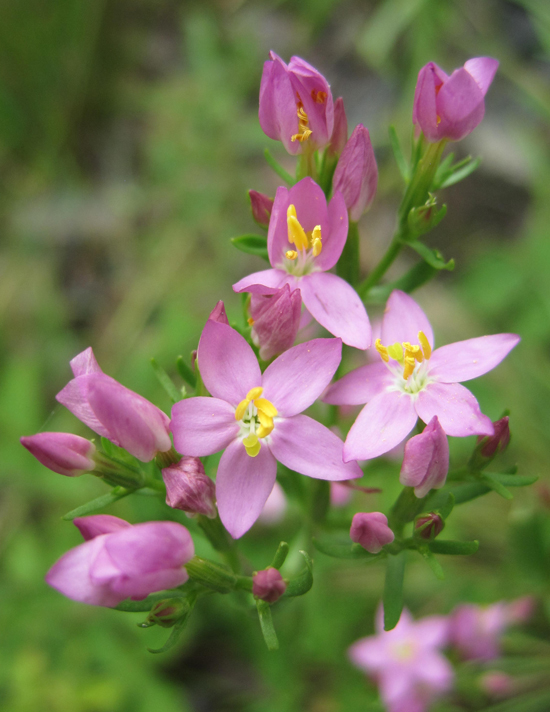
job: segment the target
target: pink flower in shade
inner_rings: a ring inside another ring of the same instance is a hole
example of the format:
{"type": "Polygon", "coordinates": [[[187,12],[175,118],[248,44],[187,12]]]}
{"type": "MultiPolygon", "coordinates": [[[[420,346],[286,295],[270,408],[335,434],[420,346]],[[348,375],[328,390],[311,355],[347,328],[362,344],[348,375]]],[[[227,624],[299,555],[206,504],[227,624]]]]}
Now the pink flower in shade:
{"type": "Polygon", "coordinates": [[[269,223],[274,200],[265,195],[254,190],[249,190],[249,195],[251,206],[252,215],[255,222],[263,228],[267,228],[269,223]]]}
{"type": "Polygon", "coordinates": [[[352,222],[357,222],[373,201],[376,193],[378,177],[378,171],[374,153],[368,130],[360,123],[354,130],[341,155],[334,174],[333,183],[334,192],[340,191],[344,197],[345,203],[349,213],[349,217],[352,222]]]}
{"type": "Polygon", "coordinates": [[[93,443],[86,439],[79,436],[67,433],[44,432],[20,439],[21,444],[44,465],[55,472],[67,476],[74,477],[93,470],[96,464],[93,458],[96,449],[93,443]]]}
{"type": "Polygon", "coordinates": [[[374,554],[378,554],[384,546],[394,541],[395,535],[388,525],[388,519],[383,513],[377,512],[369,513],[358,513],[353,516],[350,532],[350,537],[354,543],[358,543],[369,552],[374,554]]]}
{"type": "Polygon", "coordinates": [[[273,294],[287,283],[291,289],[299,288],[305,307],[321,325],[348,345],[365,350],[370,344],[370,325],[364,305],[355,291],[344,279],[327,272],[337,263],[346,242],[348,229],[348,216],[342,193],[336,192],[328,206],[322,189],[310,178],[306,177],[290,189],[279,187],[276,194],[268,234],[268,251],[271,269],[251,274],[232,286],[236,292],[250,292],[262,294],[273,294]]]}
{"type": "Polygon", "coordinates": [[[286,589],[287,585],[279,571],[271,567],[267,569],[257,572],[253,578],[253,587],[252,591],[254,596],[269,603],[274,603],[283,595],[286,589]]]}
{"type": "Polygon", "coordinates": [[[215,484],[205,473],[204,467],[200,459],[195,457],[183,457],[178,463],[162,469],[162,477],[166,487],[166,504],[171,507],[182,510],[190,516],[203,515],[209,518],[215,518],[217,514],[215,499],[215,484]]]}
{"type": "Polygon", "coordinates": [[[344,104],[342,97],[339,97],[334,103],[334,127],[330,142],[327,148],[327,154],[330,156],[340,156],[348,140],[348,127],[344,104]]]}
{"type": "Polygon", "coordinates": [[[172,446],[169,433],[169,418],[159,409],[143,397],[126,388],[112,378],[103,373],[94,356],[92,349],[88,348],[72,359],[70,363],[75,377],[56,396],[57,400],[64,405],[78,418],[95,432],[123,448],[138,459],[144,462],[152,460],[158,451],[163,452],[170,450],[172,446]]]}
{"type": "Polygon", "coordinates": [[[413,122],[424,134],[427,140],[433,143],[445,139],[452,141],[458,141],[470,133],[482,121],[485,111],[484,98],[497,70],[499,63],[496,59],[485,57],[479,57],[468,60],[463,67],[454,71],[450,77],[434,63],[430,62],[420,70],[416,87],[413,111],[413,122]]]}
{"type": "Polygon", "coordinates": [[[390,631],[383,631],[383,611],[381,606],[376,617],[376,635],[360,639],[349,648],[349,655],[352,663],[367,673],[378,684],[380,695],[388,712],[425,712],[432,701],[452,688],[454,674],[450,664],[439,650],[447,644],[448,628],[447,618],[437,616],[427,617],[415,622],[408,611],[404,610],[396,627],[390,631]]]}
{"type": "Polygon", "coordinates": [[[114,607],[127,598],[139,600],[154,592],[180,586],[189,578],[184,566],[194,555],[194,546],[188,530],[176,522],[149,522],[133,526],[121,519],[107,515],[97,515],[73,520],[86,541],[61,557],[47,573],[46,582],[67,597],[84,603],[109,607],[114,607]]]}
{"type": "Polygon", "coordinates": [[[313,67],[299,57],[292,57],[288,65],[274,52],[270,52],[271,59],[265,62],[261,82],[259,104],[259,122],[264,133],[272,139],[281,141],[288,152],[293,155],[306,151],[324,147],[329,141],[333,132],[334,118],[334,107],[330,86],[324,77],[313,67]]]}
{"type": "Polygon", "coordinates": [[[374,458],[387,452],[400,443],[415,426],[418,416],[427,424],[436,416],[446,435],[461,437],[472,435],[493,435],[493,425],[488,417],[482,414],[476,399],[460,382],[481,376],[496,367],[520,340],[519,336],[512,334],[499,334],[470,339],[441,347],[432,352],[434,342],[432,328],[425,314],[412,298],[403,292],[395,290],[390,295],[383,318],[381,339],[376,341],[376,348],[382,359],[377,363],[370,363],[351,372],[331,386],[323,400],[333,405],[355,405],[366,403],[348,434],[344,449],[344,460],[361,460],[374,458]]]}
{"type": "Polygon", "coordinates": [[[234,538],[242,536],[258,518],[275,482],[277,460],[290,469],[311,477],[328,480],[346,480],[363,475],[357,463],[344,464],[342,460],[342,441],[327,428],[309,417],[299,414],[317,399],[332,377],[341,359],[341,340],[319,339],[295,346],[278,357],[262,374],[254,353],[243,337],[229,326],[208,320],[199,341],[198,361],[204,384],[213,398],[199,397],[186,399],[175,404],[172,411],[172,429],[175,447],[191,456],[206,456],[225,449],[219,464],[216,481],[216,491],[219,513],[223,524],[234,538]]]}
{"type": "Polygon", "coordinates": [[[291,347],[294,343],[301,323],[302,305],[300,290],[296,289],[291,291],[289,285],[285,284],[282,288],[278,290],[272,295],[267,295],[252,293],[249,308],[250,315],[249,323],[252,328],[251,335],[254,342],[259,348],[260,358],[267,361],[291,347]]]}
{"type": "Polygon", "coordinates": [[[449,467],[449,449],[447,437],[440,424],[438,419],[435,415],[421,433],[409,439],[406,444],[400,475],[401,484],[414,488],[415,495],[419,498],[423,498],[432,489],[442,488],[445,483],[449,467]]]}

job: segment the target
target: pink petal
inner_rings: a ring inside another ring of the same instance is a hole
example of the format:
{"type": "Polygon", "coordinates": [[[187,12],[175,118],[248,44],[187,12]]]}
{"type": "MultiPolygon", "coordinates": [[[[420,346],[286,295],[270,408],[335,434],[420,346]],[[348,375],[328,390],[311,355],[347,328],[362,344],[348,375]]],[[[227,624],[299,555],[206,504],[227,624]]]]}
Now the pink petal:
{"type": "Polygon", "coordinates": [[[436,88],[441,86],[442,82],[441,78],[437,76],[436,65],[430,62],[420,70],[417,81],[414,100],[413,113],[413,123],[420,127],[429,141],[436,141],[440,139],[440,134],[437,123],[436,96],[436,88]]]}
{"type": "Polygon", "coordinates": [[[403,461],[400,474],[400,482],[405,486],[414,487],[415,497],[422,498],[432,489],[441,488],[445,483],[449,467],[449,449],[447,437],[435,415],[421,433],[410,438],[406,443],[403,461]]]}
{"type": "Polygon", "coordinates": [[[441,120],[438,127],[440,134],[454,141],[460,140],[473,130],[483,119],[485,109],[482,91],[473,77],[466,69],[462,68],[454,71],[448,81],[443,84],[436,98],[437,113],[441,120]]]}
{"type": "Polygon", "coordinates": [[[102,370],[98,364],[91,347],[90,347],[80,353],[70,361],[71,368],[75,377],[92,373],[102,373],[102,370]]]}
{"type": "Polygon", "coordinates": [[[498,60],[488,57],[479,57],[468,60],[463,67],[472,75],[482,92],[484,97],[494,78],[499,65],[498,60]]]}
{"type": "Polygon", "coordinates": [[[302,147],[299,141],[292,142],[291,137],[298,132],[298,121],[295,94],[288,73],[286,64],[276,55],[272,53],[273,61],[265,62],[260,88],[259,119],[262,129],[267,136],[275,140],[281,140],[285,148],[290,154],[294,155],[300,152],[302,147]]]}
{"type": "Polygon", "coordinates": [[[249,291],[264,294],[274,294],[285,282],[286,274],[281,270],[273,269],[269,269],[253,273],[243,278],[233,285],[233,289],[236,293],[249,291]],[[262,289],[255,288],[253,287],[262,287],[262,289]]]}
{"type": "Polygon", "coordinates": [[[276,461],[267,445],[263,441],[259,454],[254,458],[249,456],[240,440],[236,440],[227,447],[219,463],[216,481],[216,493],[220,517],[227,531],[236,539],[242,536],[257,520],[274,486],[277,468],[276,461]]]}
{"type": "Polygon", "coordinates": [[[366,403],[379,393],[386,389],[391,381],[391,375],[384,363],[380,361],[362,366],[347,374],[331,386],[323,398],[323,402],[335,405],[357,405],[366,403]]]}
{"type": "Polygon", "coordinates": [[[425,314],[418,304],[407,294],[399,290],[394,290],[389,297],[385,310],[382,324],[381,339],[383,344],[387,346],[397,342],[409,342],[414,345],[418,343],[418,332],[423,331],[433,349],[434,340],[432,328],[425,314]]]}
{"type": "Polygon", "coordinates": [[[203,329],[198,348],[198,360],[201,376],[206,387],[213,397],[227,401],[235,407],[243,400],[249,390],[261,384],[261,372],[255,355],[248,343],[239,333],[227,325],[212,321],[208,321],[203,329]]]}
{"type": "Polygon", "coordinates": [[[334,120],[334,109],[333,100],[329,84],[323,75],[319,73],[316,69],[302,59],[294,56],[290,61],[288,66],[290,79],[294,89],[298,95],[308,116],[310,128],[313,132],[309,140],[315,147],[324,147],[328,142],[333,132],[334,120]],[[320,104],[313,99],[314,92],[325,92],[326,100],[320,104]]]}
{"type": "Polygon", "coordinates": [[[313,419],[303,415],[298,415],[290,418],[286,418],[276,422],[275,428],[270,437],[270,447],[273,454],[281,463],[290,469],[313,478],[334,481],[354,479],[362,476],[362,469],[354,462],[344,463],[342,459],[343,442],[333,432],[313,419]]]}
{"type": "Polygon", "coordinates": [[[473,435],[493,435],[494,429],[491,419],[481,413],[478,402],[469,390],[459,384],[431,383],[419,393],[415,405],[417,414],[424,422],[429,423],[434,416],[438,417],[441,426],[448,435],[462,437],[473,435]]]}
{"type": "Polygon", "coordinates": [[[179,401],[173,406],[172,411],[171,431],[174,438],[174,445],[177,451],[188,456],[199,457],[213,454],[227,447],[231,441],[235,439],[239,431],[239,426],[235,420],[235,408],[225,401],[217,398],[199,397],[195,397],[179,401]]]}
{"type": "MultiPolygon", "coordinates": [[[[87,376],[83,375],[72,379],[56,396],[56,400],[63,405],[82,422],[95,432],[101,436],[112,440],[117,445],[121,444],[112,438],[107,428],[100,422],[90,406],[88,400],[88,381],[87,376]]],[[[116,381],[105,375],[103,376],[108,379],[114,384],[118,385],[116,381]]]]}
{"type": "Polygon", "coordinates": [[[379,636],[370,636],[356,641],[348,650],[348,655],[352,663],[357,667],[367,672],[375,672],[385,667],[387,663],[385,656],[385,642],[379,636]]]}
{"type": "Polygon", "coordinates": [[[371,330],[369,320],[364,305],[355,291],[346,281],[334,274],[319,272],[315,272],[303,277],[299,283],[303,301],[306,307],[317,321],[321,325],[335,336],[339,337],[346,344],[362,350],[368,349],[371,342],[371,330]]]}
{"type": "Polygon", "coordinates": [[[430,648],[441,648],[447,645],[450,632],[450,622],[448,618],[444,616],[428,616],[417,621],[414,626],[415,632],[423,647],[430,648]]]}
{"type": "Polygon", "coordinates": [[[93,515],[91,516],[81,517],[73,519],[73,524],[77,527],[85,540],[87,541],[92,539],[99,535],[111,533],[118,530],[127,528],[133,526],[126,521],[111,515],[93,515]]]}
{"type": "Polygon", "coordinates": [[[348,434],[344,449],[344,457],[345,461],[371,459],[387,452],[396,446],[405,438],[415,425],[417,417],[411,397],[398,391],[385,391],[377,395],[363,408],[348,434]]]}
{"type": "Polygon", "coordinates": [[[344,197],[340,191],[335,193],[328,206],[328,217],[329,223],[328,232],[322,234],[322,242],[323,246],[321,254],[315,260],[316,266],[322,271],[328,271],[335,265],[340,257],[346,242],[349,224],[348,214],[344,197]]]}
{"type": "Polygon", "coordinates": [[[505,333],[480,337],[453,343],[439,348],[434,351],[429,362],[429,375],[442,383],[453,383],[466,381],[482,375],[495,368],[520,341],[520,336],[505,333]]]}
{"type": "Polygon", "coordinates": [[[312,404],[320,395],[330,382],[341,360],[342,343],[340,339],[316,339],[293,347],[282,354],[267,368],[263,375],[262,384],[264,388],[263,396],[272,402],[282,416],[289,417],[300,413],[312,404]]]}

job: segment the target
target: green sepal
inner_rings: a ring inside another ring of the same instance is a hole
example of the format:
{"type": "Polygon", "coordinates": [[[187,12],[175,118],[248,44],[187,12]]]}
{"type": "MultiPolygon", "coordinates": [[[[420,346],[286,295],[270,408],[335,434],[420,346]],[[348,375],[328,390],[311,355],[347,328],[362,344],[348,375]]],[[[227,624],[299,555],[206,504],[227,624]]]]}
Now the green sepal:
{"type": "Polygon", "coordinates": [[[480,475],[480,481],[487,485],[491,489],[504,498],[508,500],[513,499],[513,495],[499,480],[488,473],[484,473],[480,475]]]}
{"type": "Polygon", "coordinates": [[[394,126],[390,124],[388,131],[392,150],[401,175],[406,184],[410,179],[410,174],[408,165],[401,148],[397,134],[394,126]]]}
{"type": "Polygon", "coordinates": [[[436,249],[432,249],[420,241],[415,240],[415,241],[405,243],[418,254],[419,254],[425,262],[435,269],[440,270],[444,269],[450,271],[454,270],[455,262],[453,258],[448,261],[446,263],[441,253],[436,249]]]}
{"type": "Polygon", "coordinates": [[[267,238],[264,236],[253,234],[245,234],[231,239],[232,244],[238,249],[243,252],[257,256],[262,258],[269,262],[267,246],[267,238]]]}
{"type": "Polygon", "coordinates": [[[399,621],[403,607],[403,590],[404,574],[406,559],[406,552],[402,551],[398,554],[393,556],[389,556],[387,560],[385,582],[383,596],[384,618],[384,631],[393,630],[399,621]]]}
{"type": "Polygon", "coordinates": [[[169,598],[184,598],[185,596],[183,589],[175,589],[152,594],[151,594],[144,599],[138,600],[127,599],[118,604],[114,609],[123,612],[128,612],[132,613],[137,612],[149,612],[154,605],[160,601],[169,598]]]}
{"type": "Polygon", "coordinates": [[[256,598],[256,605],[259,617],[260,624],[263,636],[267,647],[269,651],[277,650],[279,647],[278,639],[274,628],[270,606],[267,602],[256,598]]]}
{"type": "Polygon", "coordinates": [[[197,379],[195,374],[192,369],[185,361],[182,355],[178,355],[176,362],[176,366],[181,378],[194,388],[196,387],[197,383],[197,379]]]}
{"type": "Polygon", "coordinates": [[[120,487],[115,487],[112,491],[93,500],[69,512],[62,517],[62,520],[71,521],[78,517],[89,515],[101,510],[113,503],[133,493],[133,490],[120,487]]]}
{"type": "Polygon", "coordinates": [[[183,399],[183,393],[178,389],[166,372],[157,362],[155,358],[151,358],[150,361],[158,381],[165,391],[172,402],[175,403],[183,399]]]}
{"type": "Polygon", "coordinates": [[[313,545],[318,551],[333,558],[346,559],[363,559],[370,560],[382,558],[382,554],[372,554],[368,552],[359,544],[354,544],[350,545],[349,538],[345,541],[335,538],[331,540],[328,536],[321,539],[313,539],[313,545]]]}
{"type": "Polygon", "coordinates": [[[306,594],[311,588],[313,584],[313,563],[308,553],[304,550],[300,550],[300,554],[304,557],[306,567],[299,575],[294,578],[289,580],[284,595],[286,597],[294,597],[306,594]]]}
{"type": "Polygon", "coordinates": [[[479,547],[479,543],[477,540],[469,542],[463,542],[459,541],[435,539],[435,540],[429,542],[428,546],[432,553],[450,555],[470,555],[476,553],[479,547]]]}
{"type": "Polygon", "coordinates": [[[425,560],[438,580],[444,580],[445,576],[444,572],[441,566],[428,546],[429,545],[419,546],[418,549],[419,553],[425,560]]]}
{"type": "Polygon", "coordinates": [[[264,157],[269,166],[273,169],[275,173],[285,181],[289,186],[293,186],[296,182],[294,178],[274,159],[267,147],[264,151],[264,157]]]}
{"type": "Polygon", "coordinates": [[[442,221],[446,214],[447,208],[444,203],[438,210],[436,198],[430,193],[427,201],[422,205],[411,208],[407,216],[407,224],[410,237],[407,237],[407,241],[414,239],[432,230],[442,221]]]}
{"type": "Polygon", "coordinates": [[[200,557],[195,556],[184,566],[190,578],[195,582],[220,593],[228,593],[236,588],[237,576],[228,568],[222,565],[200,557]]]}
{"type": "Polygon", "coordinates": [[[169,636],[165,644],[160,648],[156,649],[148,648],[149,653],[158,654],[166,652],[175,646],[179,641],[183,633],[196,602],[196,596],[188,597],[189,608],[185,615],[175,623],[169,636]]]}
{"type": "Polygon", "coordinates": [[[272,562],[270,566],[271,568],[280,569],[284,563],[286,559],[289,552],[289,546],[287,542],[281,541],[276,552],[272,562]]]}

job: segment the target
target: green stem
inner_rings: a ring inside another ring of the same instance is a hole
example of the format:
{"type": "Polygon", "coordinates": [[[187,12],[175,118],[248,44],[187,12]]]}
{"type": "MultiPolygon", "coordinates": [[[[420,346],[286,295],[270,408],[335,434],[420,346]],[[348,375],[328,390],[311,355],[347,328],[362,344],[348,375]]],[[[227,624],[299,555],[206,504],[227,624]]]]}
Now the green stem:
{"type": "Polygon", "coordinates": [[[299,155],[298,159],[296,176],[297,182],[307,176],[311,177],[317,182],[317,168],[315,160],[315,151],[307,144],[304,152],[299,155]]]}
{"type": "Polygon", "coordinates": [[[389,519],[389,524],[394,533],[397,538],[402,536],[403,530],[406,524],[412,521],[417,514],[421,511],[426,498],[418,499],[414,493],[414,488],[410,487],[404,487],[393,506],[390,512],[389,519]]]}
{"type": "Polygon", "coordinates": [[[357,222],[350,222],[347,239],[341,256],[337,264],[337,274],[344,279],[354,287],[356,286],[359,280],[360,254],[360,240],[357,222]]]}
{"type": "Polygon", "coordinates": [[[202,515],[198,515],[197,522],[216,551],[220,552],[228,564],[234,572],[240,573],[241,569],[241,565],[238,552],[234,541],[230,536],[224,527],[218,515],[212,519],[202,515]]]}
{"type": "Polygon", "coordinates": [[[403,243],[401,237],[401,232],[397,231],[392,240],[388,249],[377,266],[373,269],[369,275],[361,284],[357,290],[360,297],[364,298],[372,287],[376,286],[380,280],[392,264],[403,247],[403,243]]]}

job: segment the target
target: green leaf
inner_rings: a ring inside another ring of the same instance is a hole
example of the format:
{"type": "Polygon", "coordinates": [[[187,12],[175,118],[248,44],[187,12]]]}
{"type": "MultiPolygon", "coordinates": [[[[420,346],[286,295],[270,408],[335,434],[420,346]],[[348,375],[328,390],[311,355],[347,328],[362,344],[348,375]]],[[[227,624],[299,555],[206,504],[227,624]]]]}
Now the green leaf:
{"type": "Polygon", "coordinates": [[[394,126],[390,124],[388,131],[391,145],[395,159],[402,177],[407,184],[409,180],[409,167],[401,149],[398,137],[394,126]]]}
{"type": "Polygon", "coordinates": [[[519,487],[528,486],[534,483],[539,479],[538,476],[523,476],[512,474],[485,473],[485,476],[488,476],[497,481],[502,485],[510,487],[519,487]]]}
{"type": "Polygon", "coordinates": [[[257,256],[269,261],[267,246],[267,237],[253,234],[246,234],[231,239],[233,245],[243,252],[257,256]]]}
{"type": "Polygon", "coordinates": [[[371,554],[358,544],[351,545],[349,539],[343,540],[336,538],[323,537],[322,539],[313,539],[313,544],[316,549],[322,553],[333,558],[346,559],[365,559],[370,560],[382,558],[383,554],[371,554]]]}
{"type": "Polygon", "coordinates": [[[485,473],[480,476],[480,480],[484,483],[494,491],[504,498],[508,500],[513,499],[513,496],[505,486],[490,474],[485,473]]]}
{"type": "MultiPolygon", "coordinates": [[[[414,241],[412,242],[406,242],[407,245],[421,256],[423,260],[429,264],[432,267],[438,270],[442,270],[443,269],[451,271],[454,269],[455,264],[454,259],[451,259],[446,263],[441,254],[438,250],[433,250],[423,243],[419,241],[414,241]]],[[[443,210],[444,206],[441,207],[440,214],[443,210]]]]}
{"type": "Polygon", "coordinates": [[[438,511],[441,517],[445,520],[449,517],[454,507],[455,502],[455,498],[452,492],[446,492],[446,498],[438,508],[437,512],[438,511]]]}
{"type": "Polygon", "coordinates": [[[299,596],[303,595],[309,591],[313,584],[313,563],[309,555],[306,551],[300,550],[300,552],[305,559],[306,567],[303,572],[293,579],[289,580],[284,596],[291,597],[299,596]]]}
{"type": "Polygon", "coordinates": [[[477,541],[466,542],[436,539],[428,543],[429,548],[433,553],[451,555],[470,555],[476,553],[479,547],[479,542],[477,541]]]}
{"type": "Polygon", "coordinates": [[[267,646],[268,650],[272,651],[278,649],[279,645],[276,633],[274,627],[271,612],[270,605],[265,601],[257,599],[256,602],[262,633],[267,646]]]}
{"type": "Polygon", "coordinates": [[[289,552],[289,547],[288,543],[282,541],[279,545],[271,565],[272,568],[280,569],[286,559],[289,552]]]}
{"type": "Polygon", "coordinates": [[[456,165],[450,176],[445,179],[439,188],[445,188],[455,184],[464,179],[476,170],[481,163],[481,158],[476,158],[462,166],[462,162],[456,165]]]}
{"type": "Polygon", "coordinates": [[[190,606],[189,611],[180,619],[176,622],[171,631],[171,633],[166,642],[161,648],[155,649],[148,648],[149,653],[158,654],[166,652],[172,648],[178,643],[182,636],[196,601],[196,597],[190,597],[189,599],[190,606]]]}
{"type": "Polygon", "coordinates": [[[77,517],[89,515],[101,510],[113,503],[133,493],[133,490],[127,489],[120,487],[115,487],[112,491],[93,500],[69,512],[62,517],[62,520],[71,521],[77,517]]]}
{"type": "Polygon", "coordinates": [[[388,631],[393,629],[399,621],[403,607],[403,590],[404,574],[406,558],[406,552],[404,550],[395,556],[388,556],[383,597],[384,615],[384,630],[388,631]]]}
{"type": "Polygon", "coordinates": [[[177,589],[172,591],[164,591],[160,593],[151,594],[144,599],[135,601],[130,599],[121,602],[114,608],[119,611],[126,612],[148,612],[159,601],[169,598],[184,597],[183,592],[177,589]]]}
{"type": "Polygon", "coordinates": [[[432,570],[434,574],[438,580],[444,580],[445,576],[443,570],[441,566],[430,549],[426,546],[421,546],[418,550],[421,555],[426,561],[432,570]]]}
{"type": "Polygon", "coordinates": [[[182,399],[182,393],[176,386],[166,372],[157,362],[155,358],[151,358],[150,361],[160,385],[163,387],[171,401],[175,403],[182,399]]]}
{"type": "Polygon", "coordinates": [[[197,379],[195,374],[192,369],[185,361],[182,355],[178,355],[176,362],[176,365],[181,378],[194,388],[196,387],[197,379]]]}
{"type": "Polygon", "coordinates": [[[265,159],[268,164],[280,178],[282,178],[289,186],[293,186],[296,182],[294,178],[274,159],[267,147],[264,151],[264,155],[265,159]]]}

